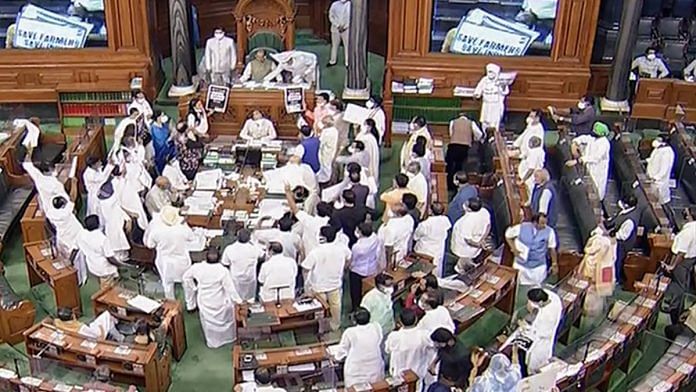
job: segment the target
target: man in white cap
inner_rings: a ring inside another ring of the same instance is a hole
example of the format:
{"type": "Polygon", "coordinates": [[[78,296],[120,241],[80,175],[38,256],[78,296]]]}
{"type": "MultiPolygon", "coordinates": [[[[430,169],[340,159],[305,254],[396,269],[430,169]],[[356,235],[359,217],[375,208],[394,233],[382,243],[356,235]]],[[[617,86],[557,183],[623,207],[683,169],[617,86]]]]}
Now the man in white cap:
{"type": "Polygon", "coordinates": [[[175,299],[174,284],[182,282],[183,275],[191,265],[191,260],[188,247],[188,243],[196,240],[195,235],[189,226],[183,220],[180,216],[177,208],[170,206],[165,206],[160,213],[160,218],[163,224],[150,232],[145,241],[145,246],[156,250],[156,255],[155,264],[160,275],[166,298],[175,299]]]}
{"type": "Polygon", "coordinates": [[[305,84],[314,85],[318,79],[317,64],[317,58],[314,54],[306,52],[292,50],[275,54],[271,54],[271,57],[278,62],[278,66],[264,78],[264,82],[269,82],[275,79],[285,71],[291,73],[291,82],[295,84],[305,84]]]}
{"type": "Polygon", "coordinates": [[[509,93],[509,86],[505,83],[501,83],[499,77],[501,69],[498,65],[490,63],[486,67],[486,75],[480,80],[475,89],[474,97],[478,99],[482,98],[482,103],[480,121],[484,129],[489,128],[493,128],[498,129],[505,110],[505,98],[509,93]]]}

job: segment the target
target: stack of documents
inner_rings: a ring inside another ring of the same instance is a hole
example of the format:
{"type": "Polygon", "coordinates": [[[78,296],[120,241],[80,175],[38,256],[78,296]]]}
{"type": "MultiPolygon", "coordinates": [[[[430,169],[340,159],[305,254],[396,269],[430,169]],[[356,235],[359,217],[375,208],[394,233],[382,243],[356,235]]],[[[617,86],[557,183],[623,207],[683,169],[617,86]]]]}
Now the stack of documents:
{"type": "Polygon", "coordinates": [[[434,88],[433,79],[427,78],[419,78],[417,82],[418,93],[421,94],[432,94],[434,88]]]}
{"type": "Polygon", "coordinates": [[[203,171],[196,174],[194,181],[196,185],[195,190],[215,190],[219,189],[220,180],[223,176],[222,169],[216,169],[214,170],[203,171]]]}
{"type": "Polygon", "coordinates": [[[401,82],[396,81],[392,81],[391,88],[392,93],[403,93],[404,91],[404,84],[401,82]]]}
{"type": "Polygon", "coordinates": [[[453,91],[453,95],[455,96],[462,97],[472,97],[474,96],[475,88],[471,87],[460,86],[456,86],[453,91]]]}
{"type": "Polygon", "coordinates": [[[214,209],[216,201],[217,201],[214,197],[214,192],[210,191],[200,191],[196,190],[192,195],[185,199],[184,204],[188,208],[182,212],[188,215],[207,215],[214,209]]]}
{"type": "Polygon", "coordinates": [[[147,297],[141,295],[137,295],[126,302],[128,305],[140,310],[148,314],[152,313],[160,307],[160,303],[147,297]]]}

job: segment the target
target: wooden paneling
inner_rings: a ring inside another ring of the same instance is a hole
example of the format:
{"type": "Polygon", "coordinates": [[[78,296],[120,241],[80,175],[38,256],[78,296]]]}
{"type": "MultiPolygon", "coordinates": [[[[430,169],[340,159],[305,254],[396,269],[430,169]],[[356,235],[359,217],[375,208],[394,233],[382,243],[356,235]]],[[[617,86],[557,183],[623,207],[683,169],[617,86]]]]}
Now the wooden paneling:
{"type": "Polygon", "coordinates": [[[588,93],[595,96],[604,96],[606,92],[609,82],[611,69],[611,65],[601,64],[594,64],[590,66],[591,76],[588,88],[588,93]]]}
{"type": "Polygon", "coordinates": [[[632,117],[637,118],[663,120],[674,120],[677,105],[681,105],[686,113],[686,121],[696,121],[696,84],[674,79],[642,79],[639,83],[631,115],[632,117]]]}
{"type": "Polygon", "coordinates": [[[37,50],[3,49],[0,56],[0,102],[44,102],[56,99],[59,92],[101,91],[117,91],[128,90],[133,77],[140,76],[144,78],[144,88],[149,97],[154,97],[160,84],[155,62],[148,25],[150,18],[150,0],[133,0],[129,1],[107,1],[105,14],[109,37],[109,48],[90,48],[75,50],[37,50]],[[12,94],[1,94],[6,91],[12,94]]]}
{"type": "Polygon", "coordinates": [[[368,51],[386,57],[387,53],[388,30],[389,22],[389,2],[384,0],[370,0],[368,4],[369,8],[368,19],[368,29],[369,33],[368,38],[368,51]]]}
{"type": "MultiPolygon", "coordinates": [[[[485,64],[495,62],[505,70],[517,71],[518,75],[507,102],[508,110],[525,111],[535,107],[544,107],[550,104],[561,106],[571,106],[578,97],[586,93],[590,82],[590,62],[594,32],[596,28],[600,0],[560,0],[554,36],[554,45],[550,57],[499,57],[467,56],[430,52],[431,19],[434,0],[389,0],[389,32],[384,101],[387,114],[391,118],[394,98],[389,90],[392,80],[422,77],[433,78],[435,85],[434,97],[452,97],[452,89],[456,86],[474,86],[484,74],[485,64]]],[[[464,100],[464,105],[477,106],[475,102],[464,100]]],[[[388,130],[387,141],[391,137],[388,130]]]]}

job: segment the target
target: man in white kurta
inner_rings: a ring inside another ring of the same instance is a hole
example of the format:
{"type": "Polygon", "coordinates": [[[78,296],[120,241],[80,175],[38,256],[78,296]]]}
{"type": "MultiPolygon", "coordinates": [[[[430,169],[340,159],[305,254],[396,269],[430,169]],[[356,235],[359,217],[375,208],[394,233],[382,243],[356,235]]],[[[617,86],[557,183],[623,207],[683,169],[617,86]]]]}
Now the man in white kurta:
{"type": "MultiPolygon", "coordinates": [[[[444,328],[455,334],[455,325],[452,319],[449,311],[443,304],[443,297],[436,292],[428,291],[423,294],[419,300],[418,304],[425,313],[418,323],[417,328],[430,337],[433,332],[439,328],[444,328]]],[[[428,347],[427,354],[423,359],[429,366],[436,358],[438,351],[436,347],[433,345],[428,347]]],[[[436,380],[428,371],[422,381],[426,387],[436,380]]]]}
{"type": "Polygon", "coordinates": [[[484,129],[491,127],[498,130],[505,110],[505,98],[509,93],[509,86],[498,79],[501,71],[499,66],[491,63],[486,66],[486,75],[480,80],[475,89],[474,93],[474,97],[482,99],[482,103],[480,121],[484,129]]]}
{"type": "Polygon", "coordinates": [[[301,264],[302,268],[307,271],[306,290],[320,297],[328,303],[331,317],[330,324],[331,329],[335,331],[340,328],[342,308],[342,296],[343,278],[345,267],[350,260],[351,256],[350,250],[345,243],[337,240],[337,230],[331,226],[325,226],[320,229],[320,244],[309,253],[301,264]]]}
{"type": "Polygon", "coordinates": [[[419,208],[422,212],[428,201],[429,188],[429,184],[421,170],[421,166],[419,162],[415,161],[410,161],[407,166],[406,173],[409,179],[408,184],[408,189],[417,197],[420,208],[419,208]]]}
{"type": "Polygon", "coordinates": [[[209,250],[206,256],[206,262],[194,264],[182,276],[187,311],[198,308],[201,325],[205,336],[206,344],[209,348],[218,348],[229,343],[233,343],[236,339],[236,329],[235,304],[242,304],[242,299],[236,291],[230,275],[225,267],[219,263],[219,253],[215,250],[209,250]]]}
{"type": "Polygon", "coordinates": [[[87,166],[82,175],[83,182],[87,193],[87,206],[86,215],[98,214],[98,202],[97,195],[101,186],[108,178],[112,169],[112,165],[107,165],[107,167],[102,167],[101,161],[95,157],[89,157],[87,160],[87,166]]]}
{"type": "Polygon", "coordinates": [[[210,81],[215,84],[228,85],[231,79],[231,72],[235,69],[237,61],[236,52],[236,48],[234,39],[226,36],[224,30],[219,28],[214,31],[214,36],[207,40],[205,50],[205,71],[210,74],[210,81]]]}
{"type": "MultiPolygon", "coordinates": [[[[50,203],[46,204],[44,210],[47,220],[55,227],[56,233],[56,240],[58,247],[66,257],[72,257],[72,253],[78,249],[78,239],[83,230],[83,226],[75,215],[75,205],[62,195],[54,196],[50,203]]],[[[79,275],[81,276],[80,283],[86,282],[86,271],[83,263],[77,263],[79,275]]]]}
{"type": "Polygon", "coordinates": [[[610,160],[610,152],[611,146],[607,137],[609,134],[609,129],[607,125],[600,122],[596,122],[593,127],[593,135],[585,135],[577,137],[573,140],[574,152],[580,151],[579,159],[568,161],[565,165],[572,166],[578,163],[584,163],[597,190],[600,201],[603,201],[606,193],[610,160]]]}
{"type": "Polygon", "coordinates": [[[329,10],[329,20],[331,24],[331,52],[328,66],[332,66],[336,65],[338,56],[338,49],[342,41],[344,48],[344,56],[345,66],[348,67],[348,53],[349,29],[351,18],[351,4],[350,0],[335,0],[332,4],[329,10]]]}
{"type": "Polygon", "coordinates": [[[59,181],[55,169],[52,170],[50,174],[41,172],[33,163],[30,158],[30,154],[27,154],[26,160],[22,163],[22,167],[32,180],[39,196],[39,203],[42,208],[50,203],[54,196],[62,196],[69,200],[64,184],[59,181]]]}
{"type": "Polygon", "coordinates": [[[166,206],[172,205],[172,202],[176,200],[176,194],[172,192],[171,185],[167,177],[161,176],[155,180],[155,185],[150,189],[145,198],[145,205],[151,216],[159,212],[166,206]]]}
{"type": "Polygon", "coordinates": [[[528,148],[520,155],[521,159],[518,168],[518,177],[520,181],[524,183],[527,190],[527,201],[531,203],[532,192],[534,188],[535,184],[533,175],[535,171],[540,170],[544,168],[545,160],[546,155],[540,138],[536,136],[533,136],[528,139],[528,148]]]}
{"type": "Polygon", "coordinates": [[[187,190],[190,186],[189,182],[186,177],[181,170],[180,165],[178,159],[173,158],[166,164],[162,172],[162,176],[166,177],[170,182],[172,188],[177,191],[183,191],[187,190]]]}
{"type": "Polygon", "coordinates": [[[147,239],[145,246],[156,250],[155,264],[159,273],[164,289],[165,298],[175,299],[175,283],[182,283],[183,275],[191,265],[191,260],[188,247],[190,242],[196,241],[196,236],[187,223],[184,222],[177,208],[170,206],[161,209],[160,216],[163,224],[154,230],[151,230],[147,239]]]}
{"type": "Polygon", "coordinates": [[[258,110],[254,110],[252,114],[252,118],[246,120],[239,136],[241,140],[266,142],[277,139],[277,135],[275,127],[271,121],[263,116],[263,114],[258,110]]]}
{"type": "Polygon", "coordinates": [[[341,360],[345,358],[344,373],[344,384],[346,388],[363,383],[374,383],[384,378],[384,364],[381,349],[383,335],[379,324],[372,322],[370,312],[363,308],[359,308],[353,315],[357,325],[346,329],[343,334],[337,348],[336,359],[341,360]]]}
{"type": "Polygon", "coordinates": [[[671,146],[664,141],[660,136],[652,142],[653,149],[650,156],[647,160],[646,174],[654,183],[657,188],[661,204],[668,204],[671,200],[671,195],[669,183],[672,170],[675,160],[675,153],[671,146]]]}
{"type": "Polygon", "coordinates": [[[368,169],[369,175],[376,179],[379,179],[380,167],[380,150],[378,138],[375,136],[376,131],[373,131],[368,125],[363,125],[355,138],[356,141],[360,141],[365,145],[365,150],[369,157],[369,162],[366,168],[368,169]]]}
{"type": "Polygon", "coordinates": [[[114,280],[118,278],[118,270],[115,264],[115,253],[111,248],[106,237],[99,228],[100,226],[99,218],[95,215],[90,215],[85,218],[85,227],[78,238],[77,242],[80,252],[84,255],[87,268],[90,273],[99,279],[101,288],[111,285],[114,280]]]}
{"type": "Polygon", "coordinates": [[[513,147],[519,150],[520,155],[526,155],[529,148],[529,139],[535,136],[541,139],[543,143],[545,130],[541,121],[541,112],[535,109],[531,110],[526,119],[526,126],[523,132],[517,137],[513,143],[513,147]]]}
{"type": "Polygon", "coordinates": [[[424,118],[420,116],[413,119],[409,125],[409,138],[406,143],[403,144],[400,154],[400,165],[401,171],[406,171],[407,166],[411,159],[413,148],[420,136],[426,139],[426,150],[428,151],[432,150],[433,144],[433,139],[430,131],[424,118]]]}
{"type": "Polygon", "coordinates": [[[265,254],[263,248],[250,241],[251,237],[251,232],[247,229],[241,229],[237,236],[237,241],[227,246],[223,252],[221,263],[229,268],[230,274],[236,291],[242,300],[251,303],[255,302],[257,285],[257,266],[260,260],[265,254]]]}
{"type": "Polygon", "coordinates": [[[297,264],[295,260],[283,255],[283,249],[280,243],[274,242],[269,245],[268,253],[270,256],[261,266],[258,276],[258,281],[261,286],[259,293],[260,300],[264,302],[276,301],[278,299],[295,299],[295,294],[296,278],[298,270],[297,264]]]}
{"type": "Polygon", "coordinates": [[[270,55],[274,60],[278,62],[278,66],[264,78],[264,82],[270,82],[277,78],[285,71],[291,73],[291,83],[298,84],[306,84],[311,86],[316,85],[319,78],[317,66],[317,56],[312,53],[293,50],[270,55]]]}
{"type": "MultiPolygon", "coordinates": [[[[387,337],[385,343],[385,353],[389,355],[389,374],[393,377],[400,377],[406,370],[411,370],[419,377],[419,387],[426,375],[429,364],[427,361],[430,347],[432,346],[432,342],[424,330],[416,327],[417,318],[414,312],[410,309],[404,309],[401,313],[400,318],[402,327],[390,333],[387,337]]],[[[416,391],[422,390],[417,386],[416,391]]]]}
{"type": "Polygon", "coordinates": [[[325,116],[322,120],[323,127],[319,136],[320,143],[319,150],[320,171],[317,174],[317,181],[320,183],[324,183],[328,182],[332,179],[334,162],[338,151],[338,131],[334,126],[333,118],[329,116],[325,116]]]}
{"type": "Polygon", "coordinates": [[[382,241],[387,249],[387,259],[388,263],[397,263],[408,255],[411,248],[411,241],[415,224],[414,220],[408,213],[406,208],[403,204],[399,203],[392,208],[394,216],[388,219],[387,222],[383,223],[378,230],[378,236],[382,241]]]}
{"type": "Polygon", "coordinates": [[[419,224],[414,233],[413,238],[415,243],[414,248],[415,252],[432,257],[435,268],[435,275],[440,278],[443,278],[444,265],[445,261],[444,256],[448,232],[452,226],[448,218],[444,213],[445,210],[442,204],[436,202],[431,205],[431,212],[430,216],[419,224]]]}
{"type": "Polygon", "coordinates": [[[119,122],[114,131],[113,144],[109,154],[110,155],[114,154],[120,149],[122,140],[124,138],[126,130],[130,125],[135,129],[137,122],[138,117],[141,115],[137,107],[131,107],[129,110],[129,117],[124,118],[119,122]]]}
{"type": "Polygon", "coordinates": [[[370,98],[365,105],[369,111],[368,118],[374,120],[379,137],[378,144],[381,144],[383,139],[386,128],[386,115],[383,109],[380,105],[380,101],[379,98],[370,98]]]}
{"type": "Polygon", "coordinates": [[[489,234],[492,226],[491,216],[488,210],[484,208],[480,199],[475,198],[469,200],[465,207],[467,212],[455,222],[452,231],[450,247],[451,251],[458,259],[455,269],[459,273],[463,272],[467,264],[473,263],[482,253],[485,241],[489,234]]]}
{"type": "Polygon", "coordinates": [[[527,305],[529,312],[536,312],[536,315],[531,323],[527,323],[523,321],[521,326],[511,334],[505,344],[508,345],[519,336],[523,336],[533,341],[526,356],[526,361],[529,373],[532,374],[538,372],[552,357],[555,344],[556,332],[560,322],[563,310],[563,305],[558,295],[550,290],[539,288],[532,288],[527,295],[528,301],[527,305]]]}
{"type": "Polygon", "coordinates": [[[131,223],[131,218],[121,205],[121,186],[119,181],[112,179],[104,183],[100,188],[98,195],[99,217],[110,247],[115,254],[117,259],[123,261],[127,259],[130,248],[130,244],[125,232],[125,226],[131,223]]]}
{"type": "Polygon", "coordinates": [[[37,147],[38,147],[41,133],[40,128],[31,121],[26,119],[14,119],[13,124],[15,131],[26,131],[26,134],[21,142],[22,145],[29,151],[37,147]]]}

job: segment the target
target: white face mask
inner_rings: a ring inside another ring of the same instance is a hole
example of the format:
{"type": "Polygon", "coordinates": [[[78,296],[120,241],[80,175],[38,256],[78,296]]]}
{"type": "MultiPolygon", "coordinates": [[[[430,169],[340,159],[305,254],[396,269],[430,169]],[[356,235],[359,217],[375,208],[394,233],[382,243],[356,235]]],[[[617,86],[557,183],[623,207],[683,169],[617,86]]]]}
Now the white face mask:
{"type": "Polygon", "coordinates": [[[488,72],[487,75],[488,79],[493,80],[496,78],[496,74],[493,72],[488,72]]]}
{"type": "Polygon", "coordinates": [[[654,54],[649,54],[646,56],[648,60],[652,60],[651,61],[656,59],[656,55],[654,54]]]}
{"type": "Polygon", "coordinates": [[[658,148],[662,145],[660,140],[656,139],[654,141],[653,139],[652,146],[654,148],[658,148]]]}
{"type": "Polygon", "coordinates": [[[531,117],[527,117],[526,119],[526,123],[528,124],[532,124],[533,123],[533,119],[531,117]]]}
{"type": "Polygon", "coordinates": [[[409,123],[409,128],[412,132],[413,131],[417,129],[417,125],[415,123],[411,123],[410,125],[409,123]]]}
{"type": "Polygon", "coordinates": [[[222,32],[216,32],[214,35],[216,39],[221,40],[223,37],[224,39],[225,34],[222,32]]]}
{"type": "Polygon", "coordinates": [[[626,204],[621,200],[619,200],[618,203],[617,203],[621,210],[622,209],[626,209],[626,204]]]}
{"type": "Polygon", "coordinates": [[[424,310],[426,309],[426,305],[424,300],[423,299],[419,299],[417,304],[419,308],[424,310]]]}
{"type": "Polygon", "coordinates": [[[168,116],[164,115],[166,116],[161,116],[160,119],[161,123],[163,123],[164,124],[169,122],[169,120],[168,116]]]}
{"type": "Polygon", "coordinates": [[[138,103],[142,103],[145,102],[145,98],[143,97],[140,97],[136,98],[136,100],[138,103]]]}
{"type": "Polygon", "coordinates": [[[383,287],[383,292],[388,295],[391,296],[394,292],[394,288],[392,287],[385,287],[384,289],[383,287]]]}
{"type": "Polygon", "coordinates": [[[371,101],[369,101],[366,103],[366,107],[369,109],[371,109],[375,107],[375,103],[371,101]]]}
{"type": "Polygon", "coordinates": [[[577,106],[580,110],[584,110],[586,108],[586,104],[583,102],[578,102],[577,106]]]}

